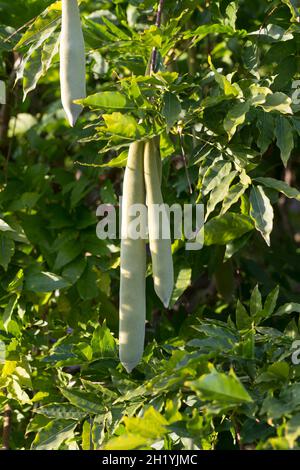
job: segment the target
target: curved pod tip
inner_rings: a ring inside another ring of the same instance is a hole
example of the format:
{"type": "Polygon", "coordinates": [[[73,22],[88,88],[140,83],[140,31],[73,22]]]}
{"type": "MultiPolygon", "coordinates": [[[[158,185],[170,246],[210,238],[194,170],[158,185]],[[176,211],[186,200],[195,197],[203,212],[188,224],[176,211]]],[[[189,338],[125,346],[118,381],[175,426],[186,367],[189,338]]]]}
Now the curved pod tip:
{"type": "Polygon", "coordinates": [[[172,292],[171,290],[170,297],[169,295],[168,299],[162,301],[165,308],[168,309],[169,307],[172,296],[172,292]]]}
{"type": "Polygon", "coordinates": [[[134,362],[122,362],[121,360],[121,362],[123,366],[129,375],[131,373],[134,368],[138,365],[140,361],[134,362]]]}
{"type": "Polygon", "coordinates": [[[72,104],[70,108],[66,109],[64,109],[66,114],[67,119],[71,127],[74,127],[77,121],[79,116],[81,113],[83,108],[79,105],[72,104]]]}

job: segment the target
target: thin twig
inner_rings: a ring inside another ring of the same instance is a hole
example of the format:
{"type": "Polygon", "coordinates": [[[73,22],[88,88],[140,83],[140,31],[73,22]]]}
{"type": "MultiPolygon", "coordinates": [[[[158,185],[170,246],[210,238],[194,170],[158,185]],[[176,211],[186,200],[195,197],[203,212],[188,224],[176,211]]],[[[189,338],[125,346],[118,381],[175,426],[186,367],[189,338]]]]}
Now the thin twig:
{"type": "Polygon", "coordinates": [[[16,30],[10,35],[6,38],[5,38],[3,42],[5,43],[9,41],[17,34],[27,27],[34,23],[38,17],[37,15],[35,18],[33,18],[16,30]]]}
{"type": "MultiPolygon", "coordinates": [[[[159,3],[156,17],[156,21],[155,24],[157,28],[160,28],[162,19],[162,15],[164,4],[164,0],[160,0],[159,3]]],[[[154,72],[155,70],[157,59],[157,48],[153,48],[152,53],[150,69],[150,74],[154,72]]]]}
{"type": "Polygon", "coordinates": [[[179,136],[181,152],[182,157],[185,169],[186,176],[189,188],[189,191],[191,195],[193,192],[191,183],[188,170],[187,164],[187,160],[185,152],[183,145],[183,139],[182,134],[180,129],[179,132],[179,136]]]}
{"type": "MultiPolygon", "coordinates": [[[[192,47],[194,40],[192,39],[188,41],[186,46],[180,51],[178,55],[174,55],[176,54],[175,49],[174,50],[170,56],[170,57],[166,63],[165,65],[168,66],[178,61],[179,58],[192,47]]],[[[179,44],[182,39],[182,36],[181,39],[180,36],[178,42],[179,44]]]]}

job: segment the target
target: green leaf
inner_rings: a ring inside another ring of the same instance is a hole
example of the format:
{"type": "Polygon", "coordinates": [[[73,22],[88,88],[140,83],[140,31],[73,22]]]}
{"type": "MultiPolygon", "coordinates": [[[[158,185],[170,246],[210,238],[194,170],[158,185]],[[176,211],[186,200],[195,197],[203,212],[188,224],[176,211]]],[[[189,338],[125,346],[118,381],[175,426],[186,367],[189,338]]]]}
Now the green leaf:
{"type": "MultiPolygon", "coordinates": [[[[21,136],[27,133],[31,128],[37,124],[37,119],[33,116],[31,114],[25,113],[18,113],[13,122],[11,121],[9,129],[9,135],[10,137],[21,136]]],[[[24,195],[23,198],[24,200],[24,195]]]]}
{"type": "Polygon", "coordinates": [[[285,31],[281,26],[274,24],[269,24],[264,27],[259,29],[259,30],[248,33],[248,36],[258,36],[258,39],[263,40],[267,40],[267,42],[271,42],[286,41],[293,39],[293,35],[290,33],[285,31]]]}
{"type": "Polygon", "coordinates": [[[269,146],[272,142],[274,137],[274,116],[271,114],[263,112],[259,112],[257,123],[257,127],[259,132],[259,136],[257,142],[258,147],[259,147],[262,154],[266,152],[269,146]]]}
{"type": "Polygon", "coordinates": [[[168,423],[166,419],[151,405],[145,412],[143,417],[125,417],[124,419],[126,430],[130,433],[135,433],[142,436],[153,439],[160,437],[166,433],[166,426],[168,423]]]}
{"type": "Polygon", "coordinates": [[[278,116],[276,122],[275,130],[275,134],[277,141],[277,146],[279,147],[281,154],[281,158],[285,166],[286,166],[290,156],[292,150],[294,146],[293,132],[292,127],[288,120],[282,116],[278,116]]]}
{"type": "Polygon", "coordinates": [[[299,2],[296,0],[282,0],[282,2],[286,4],[289,8],[292,15],[292,21],[299,22],[299,2]]]}
{"type": "Polygon", "coordinates": [[[285,438],[287,439],[290,448],[294,448],[295,445],[297,441],[300,436],[300,413],[296,413],[286,424],[285,431],[285,438]]]}
{"type": "Polygon", "coordinates": [[[167,432],[167,428],[168,422],[153,406],[149,406],[142,417],[124,417],[125,431],[122,435],[112,439],[105,445],[105,450],[123,450],[134,449],[144,447],[149,443],[162,438],[167,432]]]}
{"type": "Polygon", "coordinates": [[[65,420],[59,420],[55,421],[52,421],[48,424],[42,429],[38,432],[32,444],[31,449],[34,450],[57,450],[61,446],[64,441],[73,437],[75,428],[78,424],[73,421],[65,420]]]}
{"type": "Polygon", "coordinates": [[[267,187],[278,191],[279,192],[283,193],[286,197],[295,199],[300,200],[300,193],[297,189],[290,186],[285,182],[283,181],[268,177],[258,177],[253,179],[256,181],[262,184],[267,187]]]}
{"type": "Polygon", "coordinates": [[[102,167],[121,168],[126,167],[127,162],[128,152],[127,150],[122,151],[117,157],[112,159],[109,161],[97,166],[102,167]]]}
{"type": "Polygon", "coordinates": [[[236,313],[236,324],[238,329],[241,330],[247,329],[251,328],[252,322],[252,321],[245,308],[243,304],[238,300],[237,302],[236,313]]]}
{"type": "Polygon", "coordinates": [[[126,95],[116,91],[102,91],[104,92],[99,92],[89,96],[84,99],[80,100],[76,100],[75,102],[91,108],[107,110],[131,110],[135,108],[134,103],[127,98],[126,95]]]}
{"type": "Polygon", "coordinates": [[[31,209],[34,207],[41,196],[39,193],[33,192],[24,192],[18,199],[12,200],[14,201],[10,204],[9,209],[12,211],[22,210],[27,209],[25,210],[31,209]]]}
{"type": "Polygon", "coordinates": [[[226,8],[226,13],[225,24],[230,26],[231,28],[235,29],[235,25],[237,17],[238,6],[237,6],[236,2],[233,1],[229,3],[226,8]]]}
{"type": "Polygon", "coordinates": [[[113,23],[105,16],[104,15],[102,19],[104,23],[108,28],[113,35],[115,37],[121,40],[125,40],[131,39],[130,35],[126,34],[128,33],[118,27],[113,23]]]}
{"type": "Polygon", "coordinates": [[[240,95],[241,91],[238,85],[236,84],[231,84],[231,83],[228,79],[228,78],[223,75],[216,70],[212,63],[210,56],[209,55],[208,61],[211,68],[214,73],[214,77],[219,86],[222,90],[225,95],[226,96],[231,97],[236,97],[240,95]]]}
{"type": "Polygon", "coordinates": [[[259,290],[258,285],[256,285],[251,294],[250,301],[250,311],[251,317],[256,317],[262,310],[262,300],[261,295],[259,290]]]}
{"type": "Polygon", "coordinates": [[[15,293],[19,295],[23,288],[24,274],[23,270],[21,269],[19,269],[12,280],[10,280],[10,281],[7,288],[8,292],[13,293],[15,293]]]}
{"type": "Polygon", "coordinates": [[[7,329],[11,319],[13,311],[16,306],[18,298],[18,295],[15,294],[11,296],[7,305],[4,310],[3,316],[2,318],[4,330],[7,332],[8,331],[7,329]]]}
{"type": "Polygon", "coordinates": [[[57,341],[54,346],[49,352],[49,354],[44,356],[42,359],[43,362],[48,363],[53,363],[57,366],[69,364],[78,364],[79,360],[78,356],[75,355],[73,351],[73,344],[66,344],[57,341]]]}
{"type": "Polygon", "coordinates": [[[237,202],[247,189],[247,185],[245,185],[241,183],[234,184],[236,185],[231,186],[228,192],[225,196],[223,202],[222,208],[220,214],[222,215],[226,213],[230,208],[231,206],[237,202]]]}
{"type": "Polygon", "coordinates": [[[102,326],[98,325],[93,334],[91,342],[91,346],[93,351],[93,358],[100,357],[104,358],[109,357],[115,357],[116,353],[116,347],[115,340],[110,331],[107,327],[105,321],[102,326]]]}
{"type": "Polygon", "coordinates": [[[97,276],[96,274],[89,265],[88,265],[83,273],[77,283],[77,287],[80,297],[84,300],[96,298],[99,293],[99,290],[97,284],[97,276]]]}
{"type": "Polygon", "coordinates": [[[141,138],[145,133],[143,127],[139,125],[134,117],[129,115],[124,115],[118,112],[115,112],[111,114],[103,114],[102,116],[105,122],[108,133],[118,136],[123,137],[129,140],[137,140],[141,138]]]}
{"type": "Polygon", "coordinates": [[[258,152],[242,144],[231,144],[226,148],[226,153],[232,157],[230,158],[233,158],[235,163],[239,168],[244,169],[246,168],[250,161],[254,159],[258,156],[258,152]]]}
{"type": "Polygon", "coordinates": [[[73,186],[70,197],[70,206],[73,210],[76,206],[90,191],[89,181],[85,178],[82,175],[81,177],[73,186]]]}
{"type": "Polygon", "coordinates": [[[60,249],[57,255],[54,265],[53,269],[55,270],[59,270],[75,259],[81,252],[81,247],[77,240],[71,240],[67,242],[60,248],[60,249]]]}
{"type": "Polygon", "coordinates": [[[84,362],[89,362],[92,360],[93,352],[91,347],[88,343],[84,342],[78,342],[75,347],[74,345],[73,351],[76,355],[80,357],[81,360],[82,358],[84,362]]]}
{"type": "Polygon", "coordinates": [[[0,264],[4,269],[6,271],[15,251],[15,244],[13,240],[7,237],[0,234],[0,264]]]}
{"type": "Polygon", "coordinates": [[[217,400],[224,403],[231,404],[239,404],[252,402],[252,399],[232,370],[227,376],[225,373],[220,373],[214,370],[211,373],[205,374],[198,379],[190,382],[186,382],[186,386],[199,393],[202,399],[207,400],[217,400]]]}
{"type": "Polygon", "coordinates": [[[163,97],[163,104],[162,113],[166,121],[167,126],[167,130],[169,130],[175,123],[178,119],[181,112],[181,105],[179,100],[175,94],[168,92],[166,92],[163,97]]]}
{"type": "Polygon", "coordinates": [[[270,317],[273,313],[275,309],[279,293],[279,286],[276,286],[268,295],[264,304],[263,315],[264,318],[266,318],[270,317]]]}
{"type": "Polygon", "coordinates": [[[226,244],[235,239],[240,237],[254,228],[253,224],[250,218],[244,215],[228,212],[226,214],[215,217],[210,220],[205,224],[204,229],[204,235],[205,245],[211,245],[215,244],[222,245],[226,244]]]}
{"type": "Polygon", "coordinates": [[[191,283],[191,276],[192,272],[191,268],[187,267],[188,268],[182,268],[180,269],[176,278],[174,289],[172,295],[170,302],[170,308],[172,308],[176,302],[191,283]]]}
{"type": "Polygon", "coordinates": [[[0,232],[5,232],[9,231],[13,232],[14,230],[2,219],[0,219],[0,232]]]}
{"type": "Polygon", "coordinates": [[[299,303],[291,302],[289,303],[287,303],[280,307],[275,313],[276,316],[280,316],[287,315],[294,313],[300,313],[300,305],[299,303]]]}
{"type": "Polygon", "coordinates": [[[207,170],[204,175],[201,188],[202,194],[206,195],[217,186],[219,185],[222,179],[230,173],[232,166],[230,162],[226,162],[223,160],[215,160],[211,166],[207,170]]]}
{"type": "Polygon", "coordinates": [[[224,34],[229,37],[233,36],[237,36],[244,37],[248,33],[244,30],[237,30],[230,25],[226,25],[219,23],[214,24],[205,24],[200,26],[193,31],[187,31],[184,36],[185,40],[191,37],[197,42],[203,39],[210,34],[224,34]]]}
{"type": "MultiPolygon", "coordinates": [[[[272,90],[268,87],[259,85],[255,83],[252,83],[249,88],[249,91],[251,95],[251,97],[250,101],[251,105],[256,107],[261,104],[264,104],[267,97],[267,96],[272,94],[272,90]]],[[[260,110],[258,110],[259,115],[263,115],[266,113],[264,113],[260,110]]]]}
{"type": "Polygon", "coordinates": [[[140,448],[145,446],[147,442],[147,439],[137,434],[122,434],[121,436],[115,437],[109,440],[106,444],[104,448],[106,450],[114,450],[118,451],[122,450],[126,450],[126,451],[140,448]]]}
{"type": "Polygon", "coordinates": [[[23,80],[23,92],[24,90],[23,100],[25,100],[28,93],[36,88],[36,86],[41,77],[45,76],[52,63],[54,58],[58,52],[59,48],[59,34],[54,32],[57,26],[55,26],[49,30],[47,34],[43,39],[44,43],[42,47],[37,49],[34,45],[33,52],[29,51],[28,55],[24,57],[23,80]]]}
{"type": "Polygon", "coordinates": [[[252,43],[251,41],[247,41],[244,45],[242,55],[243,61],[246,68],[257,78],[259,78],[259,75],[257,70],[258,68],[258,50],[257,45],[252,43]]]}
{"type": "Polygon", "coordinates": [[[41,407],[34,409],[34,412],[56,420],[61,419],[81,421],[86,415],[86,413],[81,411],[76,407],[68,403],[52,403],[41,407]]]}
{"type": "Polygon", "coordinates": [[[104,411],[104,406],[101,400],[97,398],[94,393],[92,393],[76,389],[65,389],[60,388],[61,392],[64,397],[73,405],[78,408],[88,413],[95,414],[99,414],[104,411]]]}
{"type": "Polygon", "coordinates": [[[17,400],[20,404],[24,405],[30,403],[30,399],[28,395],[25,391],[21,386],[18,379],[14,377],[14,375],[13,374],[12,379],[12,380],[9,385],[9,391],[12,397],[17,400]]]}
{"type": "Polygon", "coordinates": [[[72,284],[75,284],[80,278],[84,271],[86,267],[86,259],[81,257],[76,259],[70,263],[66,266],[64,268],[62,272],[62,277],[67,280],[72,284]]]}
{"type": "Polygon", "coordinates": [[[224,128],[228,135],[229,140],[232,138],[236,131],[238,126],[244,123],[246,116],[246,115],[249,110],[250,106],[248,102],[243,102],[237,104],[230,109],[227,114],[224,120],[224,128]]]}
{"type": "Polygon", "coordinates": [[[85,420],[82,427],[82,432],[81,436],[82,442],[82,450],[93,450],[92,433],[92,425],[91,420],[85,420]]]}
{"type": "Polygon", "coordinates": [[[256,229],[260,232],[268,245],[270,247],[270,234],[273,228],[273,219],[274,215],[272,206],[269,199],[260,185],[256,187],[252,187],[250,194],[250,214],[255,224],[256,229]]]}
{"type": "Polygon", "coordinates": [[[37,272],[32,272],[30,271],[25,274],[25,286],[26,290],[35,292],[39,293],[40,292],[50,292],[58,289],[62,289],[68,287],[69,283],[64,279],[62,277],[50,272],[43,272],[45,271],[37,272]]]}
{"type": "Polygon", "coordinates": [[[36,20],[33,23],[27,30],[15,47],[17,49],[18,49],[35,41],[41,41],[41,38],[46,34],[48,30],[53,28],[53,26],[57,26],[61,17],[61,1],[56,1],[43,11],[41,15],[37,16],[36,20]]]}
{"type": "Polygon", "coordinates": [[[286,381],[289,377],[290,370],[289,365],[287,362],[281,361],[279,362],[275,362],[269,366],[268,367],[268,373],[273,375],[276,379],[286,381]]]}
{"type": "Polygon", "coordinates": [[[226,245],[225,253],[224,258],[226,260],[230,259],[233,255],[243,248],[248,242],[251,237],[251,232],[247,232],[246,234],[239,238],[232,241],[227,244],[226,245]]]}
{"type": "Polygon", "coordinates": [[[291,108],[291,102],[292,104],[291,98],[290,98],[286,95],[283,93],[279,92],[275,92],[275,93],[267,95],[264,103],[260,105],[266,112],[271,112],[276,111],[282,114],[293,114],[293,112],[291,108]]]}
{"type": "Polygon", "coordinates": [[[209,200],[207,205],[205,217],[205,220],[207,220],[208,216],[213,212],[218,203],[222,201],[227,196],[229,189],[230,185],[237,174],[237,171],[234,170],[224,177],[216,187],[211,191],[209,200]]]}

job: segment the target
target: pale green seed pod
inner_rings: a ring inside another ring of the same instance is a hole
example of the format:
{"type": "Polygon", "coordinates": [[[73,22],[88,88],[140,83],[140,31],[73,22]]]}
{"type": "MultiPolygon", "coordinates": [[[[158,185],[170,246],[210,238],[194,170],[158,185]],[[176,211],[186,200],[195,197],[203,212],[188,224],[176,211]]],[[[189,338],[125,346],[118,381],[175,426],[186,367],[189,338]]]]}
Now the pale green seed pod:
{"type": "Polygon", "coordinates": [[[128,373],[139,363],[143,354],[144,346],[146,311],[145,283],[146,271],[146,243],[145,238],[134,239],[130,237],[130,233],[123,237],[134,217],[130,214],[130,207],[135,204],[141,204],[145,205],[145,190],[143,164],[144,144],[140,142],[135,142],[130,145],[127,163],[125,171],[123,186],[122,213],[121,234],[122,232],[121,247],[121,263],[120,289],[119,326],[119,352],[120,360],[128,373]]]}
{"type": "Polygon", "coordinates": [[[161,190],[161,162],[159,148],[153,138],[145,143],[144,158],[144,168],[145,182],[148,212],[149,243],[151,252],[154,287],[156,293],[166,308],[168,308],[174,285],[174,276],[172,255],[171,248],[171,241],[169,217],[169,213],[165,210],[161,190]],[[164,213],[165,226],[160,225],[157,209],[160,205],[162,213],[164,213]]]}
{"type": "Polygon", "coordinates": [[[73,128],[83,108],[80,105],[73,103],[74,100],[86,98],[85,54],[84,39],[81,24],[79,9],[77,0],[62,0],[62,20],[60,42],[60,73],[61,101],[69,122],[73,128]]]}

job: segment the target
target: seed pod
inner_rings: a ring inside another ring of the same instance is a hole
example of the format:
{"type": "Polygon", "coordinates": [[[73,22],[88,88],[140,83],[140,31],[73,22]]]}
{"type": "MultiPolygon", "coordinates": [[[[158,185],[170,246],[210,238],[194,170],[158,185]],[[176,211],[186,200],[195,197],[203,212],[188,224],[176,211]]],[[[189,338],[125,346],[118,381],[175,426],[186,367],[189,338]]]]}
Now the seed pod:
{"type": "Polygon", "coordinates": [[[121,267],[120,290],[120,309],[119,314],[120,318],[119,331],[119,352],[120,360],[128,373],[139,363],[143,354],[144,345],[146,310],[145,287],[146,261],[146,245],[145,238],[133,239],[130,233],[126,233],[134,217],[130,213],[130,209],[133,204],[145,204],[145,191],[143,165],[143,160],[144,144],[140,142],[135,142],[130,145],[127,164],[125,171],[123,187],[122,212],[121,235],[122,233],[121,246],[121,267]]]}
{"type": "Polygon", "coordinates": [[[76,0],[62,0],[62,20],[60,42],[60,73],[61,101],[69,122],[72,127],[75,125],[78,117],[82,110],[82,106],[73,103],[74,100],[86,98],[85,58],[85,54],[84,41],[78,4],[76,0]]]}
{"type": "Polygon", "coordinates": [[[174,277],[171,244],[169,214],[164,205],[161,191],[160,172],[161,161],[158,146],[153,138],[145,143],[144,158],[144,168],[145,182],[148,210],[149,242],[152,260],[152,267],[155,291],[158,296],[166,308],[168,307],[174,286],[174,277]],[[161,227],[158,211],[158,206],[163,215],[162,219],[164,222],[161,227]]]}

